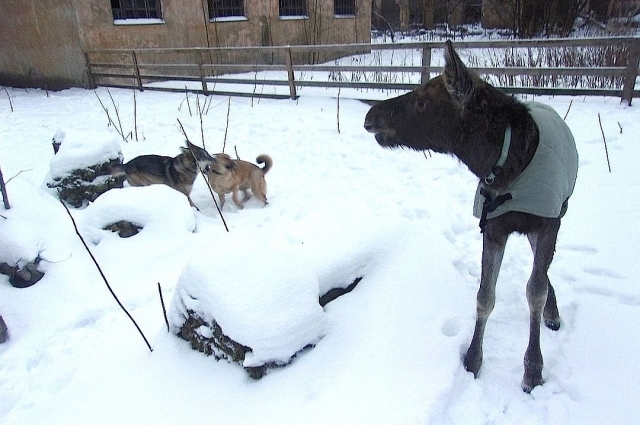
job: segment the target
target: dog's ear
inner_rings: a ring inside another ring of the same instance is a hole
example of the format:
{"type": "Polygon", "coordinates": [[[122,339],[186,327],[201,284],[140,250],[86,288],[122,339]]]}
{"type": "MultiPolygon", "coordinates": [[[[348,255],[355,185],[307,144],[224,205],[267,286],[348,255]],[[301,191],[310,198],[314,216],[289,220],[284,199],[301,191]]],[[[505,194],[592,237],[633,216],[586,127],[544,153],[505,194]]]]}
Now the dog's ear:
{"type": "Polygon", "coordinates": [[[464,104],[469,100],[473,92],[474,84],[473,75],[461,60],[454,48],[450,40],[446,41],[444,56],[445,58],[444,79],[447,88],[454,98],[464,104]]]}

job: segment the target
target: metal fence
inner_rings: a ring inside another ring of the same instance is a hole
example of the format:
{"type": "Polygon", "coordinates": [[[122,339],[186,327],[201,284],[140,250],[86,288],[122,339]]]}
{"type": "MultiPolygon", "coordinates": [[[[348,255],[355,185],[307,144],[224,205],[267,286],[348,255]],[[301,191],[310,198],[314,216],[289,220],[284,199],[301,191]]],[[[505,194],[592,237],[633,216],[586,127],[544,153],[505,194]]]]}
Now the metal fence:
{"type": "MultiPolygon", "coordinates": [[[[299,88],[316,87],[363,90],[411,90],[443,70],[443,64],[433,63],[434,52],[444,47],[444,42],[409,42],[411,43],[205,48],[101,49],[84,52],[90,85],[129,88],[141,90],[188,91],[209,94],[297,99],[299,88]],[[256,89],[265,86],[281,87],[280,93],[265,93],[256,89]],[[322,64],[316,64],[324,58],[347,58],[329,60],[322,64]],[[395,62],[384,59],[395,55],[395,62]],[[398,56],[412,59],[398,61],[398,56]]],[[[630,104],[633,98],[640,95],[636,85],[640,62],[640,37],[607,37],[603,38],[547,39],[454,42],[454,48],[468,53],[467,62],[469,66],[496,86],[510,93],[562,95],[598,95],[619,97],[630,104]]]]}

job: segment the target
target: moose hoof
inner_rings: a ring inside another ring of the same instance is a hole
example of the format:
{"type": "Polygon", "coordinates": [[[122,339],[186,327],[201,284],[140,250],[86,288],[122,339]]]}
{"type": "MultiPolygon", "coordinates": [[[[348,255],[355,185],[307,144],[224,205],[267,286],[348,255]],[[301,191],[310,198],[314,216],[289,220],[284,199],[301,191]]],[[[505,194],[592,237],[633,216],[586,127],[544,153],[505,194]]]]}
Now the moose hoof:
{"type": "Polygon", "coordinates": [[[478,373],[482,363],[482,354],[481,352],[469,350],[465,356],[463,362],[464,367],[466,371],[473,373],[475,379],[478,377],[478,373]]]}
{"type": "Polygon", "coordinates": [[[544,322],[546,327],[554,331],[556,331],[560,329],[561,323],[559,318],[557,319],[545,319],[544,322]]]}
{"type": "Polygon", "coordinates": [[[536,386],[541,385],[545,382],[544,381],[541,376],[539,376],[534,379],[528,380],[525,378],[521,384],[522,388],[525,393],[531,393],[531,392],[536,386]]]}
{"type": "Polygon", "coordinates": [[[525,358],[524,365],[525,370],[521,386],[524,392],[529,393],[537,386],[544,383],[542,376],[542,370],[543,366],[542,362],[537,362],[527,361],[525,358]]]}

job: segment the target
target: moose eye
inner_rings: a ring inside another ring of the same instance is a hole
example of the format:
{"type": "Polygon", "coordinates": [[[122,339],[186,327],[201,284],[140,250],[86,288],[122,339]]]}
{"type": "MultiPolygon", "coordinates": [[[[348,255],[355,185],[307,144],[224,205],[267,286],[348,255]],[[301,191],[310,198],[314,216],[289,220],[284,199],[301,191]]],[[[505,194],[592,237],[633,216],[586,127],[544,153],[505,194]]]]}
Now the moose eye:
{"type": "Polygon", "coordinates": [[[425,111],[427,105],[425,101],[420,99],[418,99],[417,101],[416,99],[414,106],[415,110],[419,113],[421,113],[425,111]]]}

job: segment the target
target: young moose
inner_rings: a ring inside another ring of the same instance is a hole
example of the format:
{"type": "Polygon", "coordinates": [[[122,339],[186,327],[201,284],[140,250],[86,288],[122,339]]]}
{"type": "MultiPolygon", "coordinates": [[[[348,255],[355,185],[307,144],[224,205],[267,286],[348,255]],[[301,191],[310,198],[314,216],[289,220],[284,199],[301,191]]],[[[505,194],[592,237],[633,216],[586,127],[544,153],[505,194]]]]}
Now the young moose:
{"type": "Polygon", "coordinates": [[[377,141],[383,147],[407,147],[417,150],[429,150],[454,155],[480,179],[474,206],[474,215],[479,218],[483,241],[481,281],[477,297],[477,314],[474,334],[464,359],[464,367],[477,377],[483,358],[482,345],[486,322],[495,304],[495,287],[506,243],[510,234],[515,232],[527,235],[534,255],[533,271],[527,284],[526,293],[530,311],[530,337],[524,360],[523,390],[529,392],[536,386],[543,383],[542,375],[543,361],[540,345],[540,329],[542,317],[548,329],[557,330],[561,325],[554,291],[547,274],[554,253],[558,230],[576,181],[578,157],[573,137],[563,120],[549,107],[536,103],[522,103],[491,86],[466,68],[448,40],[445,49],[445,67],[443,75],[434,78],[412,92],[374,105],[367,114],[364,125],[367,131],[374,133],[377,141]]]}

